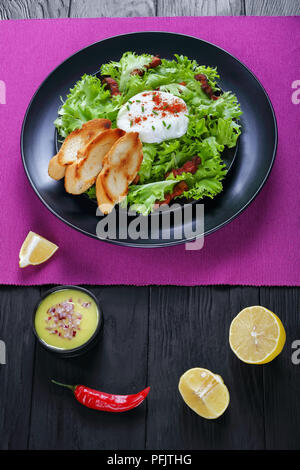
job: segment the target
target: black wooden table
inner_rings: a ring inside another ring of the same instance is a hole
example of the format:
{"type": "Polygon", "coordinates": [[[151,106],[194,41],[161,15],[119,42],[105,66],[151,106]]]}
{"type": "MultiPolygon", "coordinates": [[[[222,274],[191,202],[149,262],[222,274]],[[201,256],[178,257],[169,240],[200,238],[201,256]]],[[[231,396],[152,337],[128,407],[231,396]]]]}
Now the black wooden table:
{"type": "MultiPolygon", "coordinates": [[[[99,299],[103,308],[105,322],[101,340],[94,350],[81,358],[65,360],[52,356],[37,345],[31,330],[32,308],[40,296],[49,286],[37,287],[0,286],[0,339],[6,342],[8,364],[0,366],[0,449],[7,449],[234,449],[300,449],[300,366],[292,363],[292,343],[300,337],[300,289],[291,287],[234,287],[230,286],[184,287],[163,286],[159,287],[95,286],[91,288],[99,299]],[[228,331],[231,320],[243,307],[256,304],[264,305],[277,313],[286,327],[287,341],[283,352],[276,360],[265,366],[252,366],[241,363],[231,352],[228,342],[228,331]],[[185,370],[196,366],[205,367],[222,376],[230,391],[231,401],[229,408],[221,418],[215,421],[207,421],[194,414],[183,402],[177,390],[178,379],[185,370]],[[93,412],[76,403],[68,392],[51,384],[50,377],[70,384],[80,382],[109,392],[132,393],[148,385],[152,388],[146,403],[132,412],[118,415],[93,412]]],[[[227,15],[255,14],[269,15],[300,14],[300,3],[296,0],[193,0],[137,0],[122,3],[122,16],[227,15]]],[[[119,0],[102,1],[90,0],[10,0],[0,0],[0,18],[119,16],[119,0]]]]}

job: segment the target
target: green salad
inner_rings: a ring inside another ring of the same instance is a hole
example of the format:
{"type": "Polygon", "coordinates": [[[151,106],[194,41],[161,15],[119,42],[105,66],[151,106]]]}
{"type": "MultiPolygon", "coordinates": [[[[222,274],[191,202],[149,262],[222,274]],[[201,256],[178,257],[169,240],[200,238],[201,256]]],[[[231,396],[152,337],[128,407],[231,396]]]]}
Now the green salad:
{"type": "MultiPolygon", "coordinates": [[[[194,60],[175,54],[174,60],[161,59],[159,65],[154,68],[147,67],[154,56],[147,54],[138,55],[132,52],[125,52],[119,62],[110,62],[101,66],[101,76],[108,76],[116,81],[120,93],[112,95],[110,89],[95,75],[84,75],[71,90],[59,110],[55,125],[61,137],[65,138],[72,131],[81,127],[84,122],[97,118],[106,118],[111,120],[113,129],[117,127],[117,119],[120,109],[126,105],[129,109],[131,98],[140,93],[151,90],[168,93],[183,100],[187,108],[188,123],[186,132],[179,138],[166,139],[158,143],[143,143],[143,159],[138,175],[138,181],[131,184],[127,196],[122,205],[134,206],[135,210],[145,215],[151,212],[157,202],[165,200],[167,195],[173,192],[179,181],[185,181],[185,190],[174,198],[200,199],[207,197],[212,198],[222,191],[222,181],[226,174],[226,167],[222,159],[222,153],[226,147],[231,148],[235,147],[241,131],[239,118],[242,113],[236,97],[231,91],[222,92],[217,85],[219,77],[216,68],[200,65],[194,60]],[[174,172],[173,170],[184,168],[184,164],[192,160],[196,155],[200,162],[194,172],[174,172]],[[207,83],[206,90],[202,82],[194,78],[198,76],[205,76],[207,83]],[[207,92],[207,86],[214,94],[213,98],[207,92]],[[143,73],[132,73],[137,70],[143,73]]],[[[90,198],[95,198],[95,185],[86,192],[90,198]]]]}

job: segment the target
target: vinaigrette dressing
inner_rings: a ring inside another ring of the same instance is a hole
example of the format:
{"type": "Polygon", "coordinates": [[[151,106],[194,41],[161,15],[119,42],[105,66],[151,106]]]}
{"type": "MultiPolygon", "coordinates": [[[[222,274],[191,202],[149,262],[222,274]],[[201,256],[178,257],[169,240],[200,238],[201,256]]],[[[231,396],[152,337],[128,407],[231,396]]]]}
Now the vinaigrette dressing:
{"type": "Polygon", "coordinates": [[[73,349],[83,345],[91,338],[96,330],[99,320],[99,314],[97,306],[94,300],[87,294],[81,291],[73,289],[63,289],[50,294],[39,304],[35,317],[35,328],[38,336],[48,346],[64,350],[73,349]]]}

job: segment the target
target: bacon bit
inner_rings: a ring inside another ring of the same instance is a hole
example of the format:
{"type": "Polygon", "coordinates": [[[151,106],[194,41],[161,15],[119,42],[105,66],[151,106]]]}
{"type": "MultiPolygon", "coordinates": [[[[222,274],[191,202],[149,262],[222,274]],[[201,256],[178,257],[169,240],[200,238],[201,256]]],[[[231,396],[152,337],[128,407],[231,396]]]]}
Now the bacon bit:
{"type": "Polygon", "coordinates": [[[129,74],[132,75],[136,75],[143,76],[144,74],[144,70],[139,69],[135,69],[129,74]]]}
{"type": "Polygon", "coordinates": [[[107,89],[108,87],[110,91],[112,96],[119,95],[121,95],[121,93],[119,90],[118,85],[116,81],[110,77],[106,77],[102,79],[102,81],[105,85],[106,83],[107,89]]]}
{"type": "Polygon", "coordinates": [[[207,82],[207,78],[205,74],[198,74],[194,76],[195,80],[200,81],[202,83],[203,83],[207,82]]]}
{"type": "Polygon", "coordinates": [[[161,65],[162,62],[159,56],[157,55],[155,56],[153,56],[152,61],[145,67],[148,69],[152,68],[156,68],[157,66],[161,65]]]}
{"type": "Polygon", "coordinates": [[[203,90],[208,97],[214,100],[216,100],[220,98],[215,95],[214,94],[212,88],[209,84],[206,75],[202,74],[198,74],[194,76],[195,80],[200,81],[202,90],[203,90]]]}
{"type": "Polygon", "coordinates": [[[201,164],[201,160],[199,156],[194,156],[191,160],[187,161],[183,166],[177,169],[174,169],[169,172],[165,175],[166,179],[170,174],[171,173],[173,173],[174,177],[175,177],[184,173],[189,173],[194,174],[197,170],[200,164],[201,164]]]}
{"type": "Polygon", "coordinates": [[[178,84],[185,86],[186,86],[186,82],[183,81],[178,84]]]}
{"type": "Polygon", "coordinates": [[[178,196],[180,196],[183,192],[188,190],[188,187],[184,180],[180,182],[174,186],[173,192],[166,195],[166,198],[162,201],[158,201],[155,203],[159,205],[165,204],[170,205],[168,204],[172,201],[171,200],[178,196]]]}

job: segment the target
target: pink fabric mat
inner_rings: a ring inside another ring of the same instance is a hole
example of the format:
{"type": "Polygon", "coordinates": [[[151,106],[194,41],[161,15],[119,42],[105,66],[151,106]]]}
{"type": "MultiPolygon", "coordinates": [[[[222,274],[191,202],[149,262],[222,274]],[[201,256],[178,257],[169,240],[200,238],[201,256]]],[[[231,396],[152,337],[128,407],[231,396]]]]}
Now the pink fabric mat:
{"type": "Polygon", "coordinates": [[[0,283],[27,285],[50,283],[123,284],[145,285],[150,284],[199,285],[212,284],[279,285],[300,285],[299,266],[299,247],[300,119],[300,105],[292,103],[292,83],[300,79],[300,17],[280,18],[236,17],[178,18],[120,18],[0,21],[0,127],[1,183],[0,187],[1,213],[0,283]],[[122,33],[152,30],[179,32],[201,38],[224,48],[240,59],[255,73],[266,89],[274,106],[279,125],[279,141],[277,157],[270,177],[260,194],[247,210],[230,224],[205,239],[204,248],[200,251],[186,251],[184,245],[160,249],[142,249],[124,248],[89,238],[65,225],[51,214],[38,199],[26,178],[20,158],[20,131],[25,111],[35,90],[52,69],[74,52],[96,41],[122,33]],[[33,230],[57,243],[60,249],[50,261],[38,267],[18,269],[18,254],[20,246],[29,230],[33,230]],[[6,104],[3,104],[3,81],[6,86],[6,104]]]}

